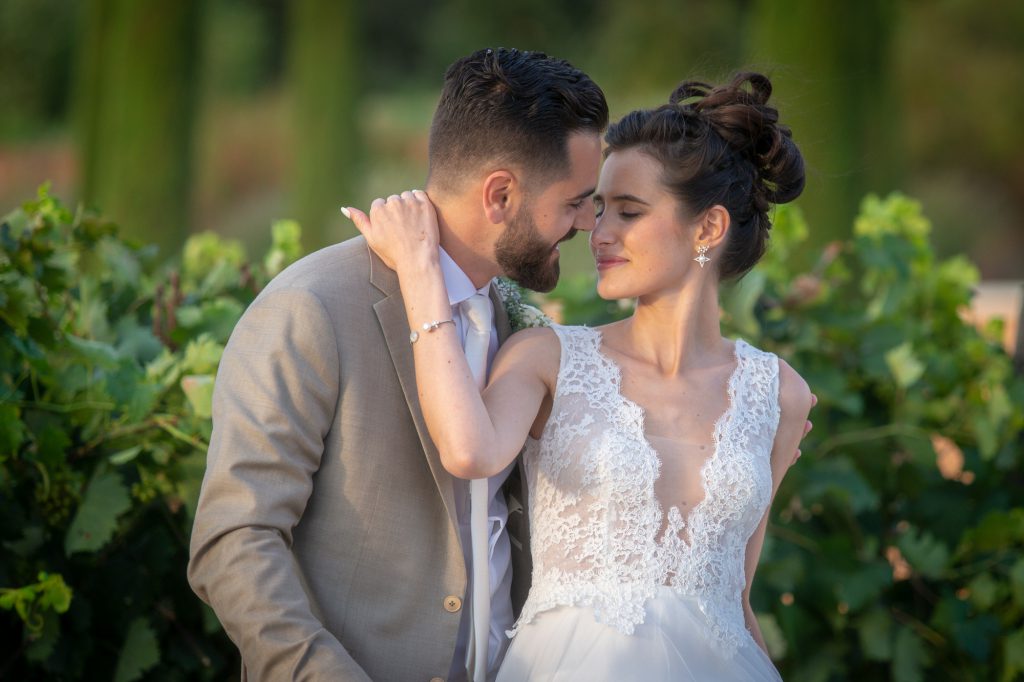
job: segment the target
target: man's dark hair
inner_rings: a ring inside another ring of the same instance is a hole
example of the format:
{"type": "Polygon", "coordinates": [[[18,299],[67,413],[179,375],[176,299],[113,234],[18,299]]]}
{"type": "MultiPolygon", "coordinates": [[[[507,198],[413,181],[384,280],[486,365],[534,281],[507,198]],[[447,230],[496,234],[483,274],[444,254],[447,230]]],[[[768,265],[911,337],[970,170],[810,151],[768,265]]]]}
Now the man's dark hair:
{"type": "Polygon", "coordinates": [[[543,53],[504,48],[480,50],[453,63],[446,72],[443,90],[431,126],[429,146],[429,183],[443,190],[457,190],[464,176],[486,162],[496,162],[520,168],[530,175],[530,182],[547,181],[565,174],[568,169],[568,138],[575,132],[600,133],[608,124],[608,107],[603,92],[588,76],[565,61],[550,57],[543,53]]]}

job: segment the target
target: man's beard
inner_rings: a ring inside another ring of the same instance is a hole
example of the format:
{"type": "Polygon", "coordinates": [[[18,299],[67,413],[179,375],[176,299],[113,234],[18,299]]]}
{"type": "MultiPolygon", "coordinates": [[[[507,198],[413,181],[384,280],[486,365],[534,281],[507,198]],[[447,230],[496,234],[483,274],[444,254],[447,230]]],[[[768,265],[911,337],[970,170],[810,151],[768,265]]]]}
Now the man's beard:
{"type": "MultiPolygon", "coordinates": [[[[545,241],[540,235],[535,222],[524,205],[514,218],[510,219],[506,230],[498,239],[495,246],[496,261],[506,275],[525,288],[540,292],[549,292],[556,286],[560,272],[558,258],[551,262],[551,253],[554,245],[545,241]]],[[[558,243],[571,239],[578,231],[572,227],[567,234],[558,243]]]]}

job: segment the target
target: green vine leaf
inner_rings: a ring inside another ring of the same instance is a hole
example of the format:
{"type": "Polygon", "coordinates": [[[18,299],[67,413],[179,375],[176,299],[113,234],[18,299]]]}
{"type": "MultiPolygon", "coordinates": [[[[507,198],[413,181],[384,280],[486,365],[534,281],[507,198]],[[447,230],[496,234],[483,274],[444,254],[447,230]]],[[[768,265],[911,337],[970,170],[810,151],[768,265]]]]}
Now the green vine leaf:
{"type": "Polygon", "coordinates": [[[20,417],[20,409],[14,405],[6,404],[0,404],[0,461],[16,452],[26,436],[25,426],[20,417]]]}
{"type": "Polygon", "coordinates": [[[138,679],[148,670],[160,662],[160,652],[157,638],[152,628],[145,618],[140,617],[132,621],[129,627],[128,632],[119,657],[114,677],[114,682],[132,682],[138,679]]]}
{"type": "Polygon", "coordinates": [[[212,415],[212,408],[214,381],[214,375],[186,375],[181,380],[181,387],[195,415],[202,419],[209,419],[212,415]]]}
{"type": "Polygon", "coordinates": [[[1015,631],[1006,638],[1004,648],[1004,666],[1002,678],[1002,682],[1010,682],[1017,679],[1020,674],[1024,672],[1024,628],[1015,631]]]}
{"type": "Polygon", "coordinates": [[[924,682],[924,669],[930,660],[923,641],[908,628],[901,628],[896,637],[892,671],[894,682],[924,682]]]}
{"type": "Polygon", "coordinates": [[[911,527],[897,541],[898,546],[909,563],[922,574],[928,577],[935,578],[941,577],[949,561],[950,554],[949,548],[930,533],[911,527]]]}
{"type": "Polygon", "coordinates": [[[112,471],[104,471],[97,474],[88,485],[84,498],[76,513],[65,538],[65,553],[69,556],[77,552],[95,551],[103,547],[114,534],[119,516],[131,508],[130,496],[119,475],[112,471]]]}
{"type": "Polygon", "coordinates": [[[924,373],[926,367],[916,358],[911,342],[906,342],[885,353],[885,360],[898,385],[904,389],[912,385],[920,379],[924,373]]]}

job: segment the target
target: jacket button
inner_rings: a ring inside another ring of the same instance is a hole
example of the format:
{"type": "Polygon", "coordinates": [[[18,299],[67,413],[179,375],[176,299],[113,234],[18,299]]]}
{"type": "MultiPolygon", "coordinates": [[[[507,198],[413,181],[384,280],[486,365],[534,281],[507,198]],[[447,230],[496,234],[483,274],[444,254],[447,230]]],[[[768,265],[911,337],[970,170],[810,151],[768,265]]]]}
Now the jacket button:
{"type": "Polygon", "coordinates": [[[444,608],[447,612],[452,613],[458,612],[461,609],[462,601],[458,596],[450,595],[445,597],[443,603],[444,608]]]}

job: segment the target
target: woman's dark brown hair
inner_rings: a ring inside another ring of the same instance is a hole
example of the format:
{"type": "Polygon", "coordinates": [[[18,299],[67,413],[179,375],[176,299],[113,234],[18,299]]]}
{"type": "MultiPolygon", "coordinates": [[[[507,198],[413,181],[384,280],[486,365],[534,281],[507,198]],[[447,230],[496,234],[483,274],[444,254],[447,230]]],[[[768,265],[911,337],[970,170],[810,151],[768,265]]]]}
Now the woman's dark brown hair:
{"type": "Polygon", "coordinates": [[[804,162],[788,127],[779,123],[778,111],[767,103],[772,91],[770,79],[758,73],[739,73],[726,85],[716,86],[694,81],[684,82],[673,92],[668,103],[656,109],[633,111],[611,126],[606,135],[607,153],[636,147],[658,160],[663,168],[662,183],[682,201],[686,209],[697,215],[715,205],[722,205],[730,213],[731,225],[725,245],[716,258],[720,279],[740,278],[755,265],[765,253],[771,223],[768,215],[771,205],[792,201],[800,195],[805,183],[804,162]]]}

